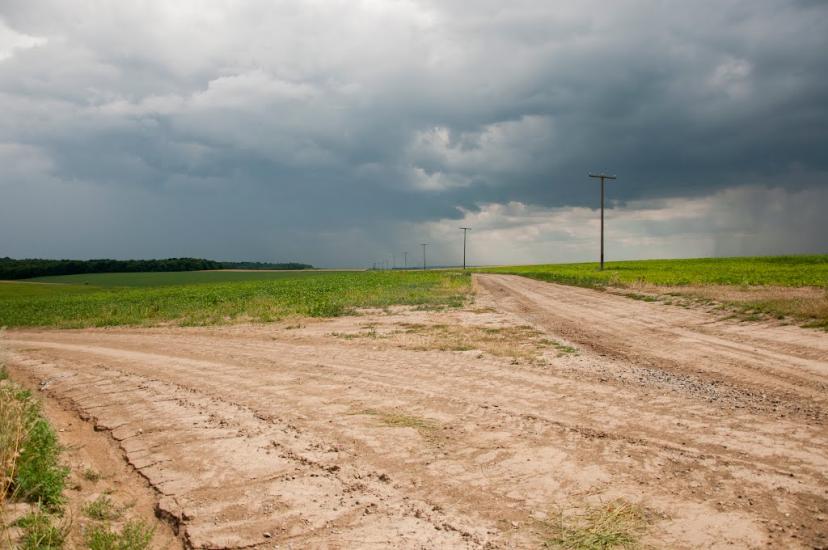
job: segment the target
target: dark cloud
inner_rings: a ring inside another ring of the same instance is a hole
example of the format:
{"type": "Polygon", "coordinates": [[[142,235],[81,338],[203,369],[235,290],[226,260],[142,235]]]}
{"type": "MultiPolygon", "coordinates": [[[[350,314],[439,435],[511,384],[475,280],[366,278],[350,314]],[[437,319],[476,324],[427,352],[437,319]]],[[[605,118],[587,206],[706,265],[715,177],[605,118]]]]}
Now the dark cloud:
{"type": "MultiPolygon", "coordinates": [[[[199,255],[219,258],[296,259],[327,265],[368,264],[379,254],[407,247],[433,224],[496,211],[491,205],[520,203],[547,211],[595,205],[596,189],[585,172],[605,169],[621,176],[611,189],[612,204],[620,210],[638,201],[712,197],[737,186],[759,185],[752,195],[792,203],[760,189],[777,189],[786,196],[828,186],[828,75],[828,7],[824,2],[755,0],[678,3],[647,1],[556,3],[534,1],[469,3],[457,1],[357,2],[164,2],[93,4],[22,0],[6,0],[0,10],[0,237],[0,255],[115,256],[199,255]]],[[[651,228],[655,235],[676,235],[676,255],[689,253],[687,220],[651,228]]],[[[781,235],[808,228],[774,216],[781,235]]],[[[504,241],[496,241],[491,259],[510,257],[504,241]]],[[[757,226],[739,207],[741,229],[757,226]]],[[[827,243],[809,238],[809,249],[825,249],[827,243]]],[[[730,248],[713,244],[705,249],[715,254],[730,248]]]]}

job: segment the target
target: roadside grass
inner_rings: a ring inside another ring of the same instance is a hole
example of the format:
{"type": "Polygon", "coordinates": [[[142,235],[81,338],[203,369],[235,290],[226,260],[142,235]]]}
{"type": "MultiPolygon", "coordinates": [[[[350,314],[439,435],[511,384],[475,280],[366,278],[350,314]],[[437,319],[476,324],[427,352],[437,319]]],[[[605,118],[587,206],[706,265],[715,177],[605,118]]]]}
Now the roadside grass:
{"type": "Polygon", "coordinates": [[[476,270],[482,272],[515,274],[545,281],[600,289],[610,287],[626,290],[625,295],[638,300],[688,306],[693,303],[680,300],[686,298],[694,299],[697,303],[707,300],[723,306],[744,320],[777,319],[792,318],[804,326],[828,330],[828,255],[686,259],[607,262],[604,271],[598,271],[598,263],[589,263],[499,267],[476,270]],[[660,295],[667,295],[680,299],[676,301],[660,295]]]}
{"type": "Polygon", "coordinates": [[[156,529],[139,520],[130,520],[124,524],[120,531],[116,530],[105,524],[98,524],[88,527],[85,533],[84,540],[90,550],[144,550],[149,548],[156,529]]]}
{"type": "Polygon", "coordinates": [[[63,502],[62,494],[68,470],[59,463],[60,448],[56,434],[42,414],[40,403],[30,393],[5,380],[0,385],[0,479],[3,500],[14,499],[37,504],[49,511],[59,510],[63,502]]]}
{"type": "Polygon", "coordinates": [[[0,540],[12,544],[10,531],[14,526],[23,531],[20,544],[23,549],[44,549],[61,548],[69,528],[69,520],[60,517],[64,500],[62,495],[68,470],[59,463],[60,447],[55,433],[43,415],[40,403],[26,390],[20,388],[9,380],[5,365],[0,365],[0,540]],[[7,506],[12,502],[26,502],[31,504],[31,511],[11,525],[7,518],[7,506]]]}
{"type": "Polygon", "coordinates": [[[777,287],[766,287],[730,288],[718,286],[703,286],[672,289],[668,291],[667,296],[713,305],[720,304],[723,308],[735,313],[737,318],[748,320],[773,318],[778,319],[792,318],[802,322],[805,327],[828,330],[828,288],[797,288],[789,289],[777,287]]]}
{"type": "MultiPolygon", "coordinates": [[[[80,529],[74,529],[68,514],[68,504],[62,493],[70,470],[60,464],[61,449],[54,430],[44,417],[41,403],[27,391],[10,381],[4,364],[0,361],[0,547],[17,548],[24,550],[58,550],[67,545],[74,547],[70,534],[76,532],[80,536],[80,529]],[[13,502],[15,507],[14,513],[9,511],[13,502]],[[27,507],[21,511],[19,503],[27,507]]],[[[145,550],[149,548],[156,529],[139,520],[129,520],[118,530],[114,530],[110,523],[121,518],[123,512],[106,493],[82,507],[82,513],[94,521],[83,530],[84,545],[92,550],[145,550]]],[[[98,481],[101,475],[88,469],[81,474],[84,479],[98,481]]]]}
{"type": "MultiPolygon", "coordinates": [[[[0,283],[0,326],[17,327],[47,326],[65,328],[126,325],[156,325],[160,324],[205,325],[242,321],[267,322],[294,316],[328,317],[342,315],[360,308],[378,308],[399,305],[443,307],[456,307],[464,304],[471,288],[470,275],[447,271],[406,272],[327,272],[281,273],[274,279],[132,288],[121,287],[95,288],[72,285],[37,285],[30,283],[0,283]]],[[[108,276],[133,274],[101,274],[108,276]]]]}
{"type": "Polygon", "coordinates": [[[597,506],[588,507],[582,514],[565,515],[563,511],[557,511],[553,517],[541,522],[540,525],[545,547],[557,549],[576,550],[604,550],[616,548],[633,549],[641,548],[640,539],[646,531],[648,524],[645,513],[638,507],[620,499],[597,506]]]}

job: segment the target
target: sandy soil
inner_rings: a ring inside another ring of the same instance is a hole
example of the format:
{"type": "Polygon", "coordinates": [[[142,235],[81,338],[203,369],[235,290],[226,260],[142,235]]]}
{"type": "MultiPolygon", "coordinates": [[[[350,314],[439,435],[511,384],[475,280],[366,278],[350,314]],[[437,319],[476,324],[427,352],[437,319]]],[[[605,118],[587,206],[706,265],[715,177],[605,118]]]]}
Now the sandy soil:
{"type": "Polygon", "coordinates": [[[476,303],[463,310],[444,312],[395,310],[329,320],[203,328],[97,329],[70,331],[9,330],[5,339],[12,375],[39,379],[45,394],[80,414],[117,442],[130,465],[158,492],[158,512],[174,525],[184,546],[199,548],[279,547],[394,548],[536,547],[542,544],[546,514],[622,498],[645,509],[650,526],[645,541],[657,547],[681,548],[826,547],[828,543],[828,431],[826,427],[828,340],[824,332],[721,320],[705,312],[510,276],[478,275],[476,303]]]}

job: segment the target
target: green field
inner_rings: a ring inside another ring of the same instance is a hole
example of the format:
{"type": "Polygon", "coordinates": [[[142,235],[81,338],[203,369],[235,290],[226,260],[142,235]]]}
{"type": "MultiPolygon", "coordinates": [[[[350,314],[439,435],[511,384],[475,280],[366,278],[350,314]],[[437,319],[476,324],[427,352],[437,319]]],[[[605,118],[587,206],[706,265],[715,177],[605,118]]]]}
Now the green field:
{"type": "Polygon", "coordinates": [[[773,318],[780,320],[790,319],[808,327],[828,329],[828,255],[720,258],[607,262],[604,271],[598,271],[598,263],[586,263],[498,267],[478,270],[488,272],[516,274],[544,281],[595,288],[617,287],[629,297],[678,305],[698,304],[705,305],[718,305],[730,311],[733,316],[747,320],[759,320],[773,318]],[[647,294],[640,294],[637,289],[642,290],[647,294]]]}
{"type": "Polygon", "coordinates": [[[97,273],[38,277],[24,280],[32,282],[55,283],[85,285],[101,287],[151,287],[192,284],[234,282],[269,280],[290,279],[323,275],[332,272],[310,271],[216,271],[151,272],[97,273]]]}
{"type": "MultiPolygon", "coordinates": [[[[18,327],[31,326],[80,327],[96,326],[173,324],[198,325],[238,321],[270,321],[291,316],[336,316],[361,307],[381,307],[398,304],[433,306],[461,305],[470,291],[470,277],[453,270],[431,271],[357,272],[296,271],[286,272],[253,271],[249,272],[209,271],[86,274],[46,277],[16,282],[0,282],[0,326],[18,327]]],[[[591,287],[634,287],[649,285],[695,298],[726,303],[743,313],[793,317],[814,326],[828,327],[828,255],[608,262],[603,273],[592,263],[497,267],[476,271],[517,274],[545,281],[591,287]],[[804,287],[812,289],[809,295],[766,292],[761,289],[795,288],[804,287]],[[735,291],[722,294],[722,288],[735,291]]]]}
{"type": "Polygon", "coordinates": [[[82,281],[90,284],[49,284],[26,282],[0,282],[0,326],[17,327],[33,326],[76,327],[161,324],[202,325],[244,320],[266,322],[293,316],[336,316],[361,307],[383,307],[392,305],[455,306],[463,303],[470,289],[470,276],[454,272],[301,272],[284,273],[252,272],[121,273],[50,277],[41,281],[82,281]]]}
{"type": "Polygon", "coordinates": [[[630,261],[606,262],[604,271],[598,271],[598,263],[553,264],[547,265],[512,266],[482,269],[478,271],[518,274],[541,280],[581,286],[622,286],[641,283],[665,286],[704,285],[769,286],[797,287],[808,286],[828,288],[828,255],[812,255],[808,256],[787,256],[630,261]]]}

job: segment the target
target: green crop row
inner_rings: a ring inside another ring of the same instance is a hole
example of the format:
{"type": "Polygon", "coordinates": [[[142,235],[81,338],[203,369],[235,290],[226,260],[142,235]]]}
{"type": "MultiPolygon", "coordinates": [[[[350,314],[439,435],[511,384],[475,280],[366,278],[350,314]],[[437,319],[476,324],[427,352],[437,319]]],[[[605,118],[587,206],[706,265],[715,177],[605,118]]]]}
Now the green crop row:
{"type": "Polygon", "coordinates": [[[356,308],[398,305],[453,306],[462,305],[470,289],[470,276],[455,272],[335,272],[282,274],[277,278],[149,287],[94,287],[86,285],[19,283],[0,283],[0,326],[16,327],[31,326],[51,326],[68,328],[123,325],[148,325],[172,322],[184,325],[203,325],[243,320],[265,322],[292,316],[334,316],[343,314],[356,308]]]}

